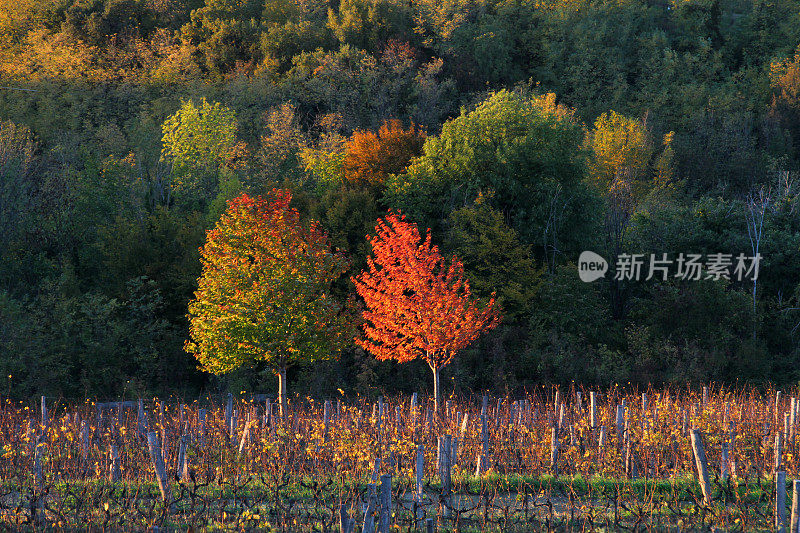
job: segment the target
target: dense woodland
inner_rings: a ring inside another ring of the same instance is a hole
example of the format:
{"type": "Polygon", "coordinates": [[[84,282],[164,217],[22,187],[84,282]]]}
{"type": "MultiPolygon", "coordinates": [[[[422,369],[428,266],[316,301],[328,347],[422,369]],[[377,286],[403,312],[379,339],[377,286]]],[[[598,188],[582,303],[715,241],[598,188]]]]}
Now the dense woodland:
{"type": "MultiPolygon", "coordinates": [[[[292,190],[292,201],[306,220],[317,220],[351,264],[335,287],[342,301],[355,293],[351,279],[364,268],[377,218],[400,209],[445,251],[461,258],[475,294],[486,299],[495,291],[504,320],[458,356],[442,375],[444,393],[483,389],[509,393],[541,383],[790,382],[800,379],[800,204],[800,3],[786,0],[0,0],[0,377],[0,394],[20,397],[38,393],[69,398],[275,389],[275,377],[263,368],[243,369],[220,379],[204,374],[184,348],[188,332],[187,309],[200,273],[200,247],[230,200],[242,192],[262,196],[277,187],[292,190]],[[756,240],[763,258],[758,281],[579,281],[575,263],[582,249],[603,254],[753,253],[756,240]]],[[[431,389],[425,364],[381,362],[351,342],[336,359],[290,369],[291,388],[303,395],[388,393],[431,389]]]]}

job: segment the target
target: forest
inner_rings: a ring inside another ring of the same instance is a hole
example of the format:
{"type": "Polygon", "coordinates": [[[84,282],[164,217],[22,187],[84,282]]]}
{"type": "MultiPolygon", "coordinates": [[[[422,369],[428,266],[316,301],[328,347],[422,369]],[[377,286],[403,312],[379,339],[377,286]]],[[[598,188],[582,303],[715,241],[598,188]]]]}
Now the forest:
{"type": "MultiPolygon", "coordinates": [[[[494,297],[503,319],[457,355],[441,374],[443,395],[480,390],[509,395],[540,384],[659,385],[710,382],[780,386],[800,381],[800,180],[800,3],[785,0],[0,0],[0,394],[6,397],[133,398],[151,395],[275,391],[276,377],[259,363],[215,377],[201,370],[186,345],[190,329],[188,310],[201,274],[201,248],[233,198],[288,191],[304,225],[316,220],[333,248],[348,260],[332,286],[335,298],[360,306],[353,281],[367,266],[378,219],[400,211],[447,256],[458,256],[475,296],[485,302],[494,297]],[[754,279],[661,279],[580,281],[576,262],[585,249],[612,261],[621,254],[761,255],[759,275],[754,279]]],[[[425,362],[381,361],[349,337],[335,356],[288,368],[291,391],[302,396],[397,394],[432,390],[425,362]]]]}

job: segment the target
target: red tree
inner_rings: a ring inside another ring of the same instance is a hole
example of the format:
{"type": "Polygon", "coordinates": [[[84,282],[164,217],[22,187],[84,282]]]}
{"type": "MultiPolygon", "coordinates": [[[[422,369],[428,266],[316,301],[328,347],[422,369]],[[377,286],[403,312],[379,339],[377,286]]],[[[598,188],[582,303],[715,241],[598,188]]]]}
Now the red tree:
{"type": "Polygon", "coordinates": [[[368,269],[353,280],[358,293],[367,305],[363,314],[365,339],[355,339],[358,345],[374,354],[378,360],[394,359],[403,362],[423,357],[433,372],[435,408],[439,412],[439,377],[441,368],[449,364],[457,352],[470,344],[484,331],[497,326],[500,316],[493,296],[484,307],[471,294],[469,283],[465,278],[462,262],[455,257],[447,264],[436,246],[431,243],[430,229],[423,240],[416,225],[406,221],[403,215],[390,214],[376,225],[377,235],[370,239],[374,257],[368,258],[368,269]]]}

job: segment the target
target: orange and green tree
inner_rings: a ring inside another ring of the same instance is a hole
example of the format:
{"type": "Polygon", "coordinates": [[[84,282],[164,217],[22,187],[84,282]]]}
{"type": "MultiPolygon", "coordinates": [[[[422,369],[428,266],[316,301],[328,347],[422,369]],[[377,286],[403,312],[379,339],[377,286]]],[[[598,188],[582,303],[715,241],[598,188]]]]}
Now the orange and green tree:
{"type": "Polygon", "coordinates": [[[432,242],[429,229],[424,240],[416,225],[406,220],[403,215],[392,213],[377,223],[376,235],[370,239],[373,254],[368,259],[368,268],[354,279],[357,292],[364,300],[366,308],[363,312],[365,337],[356,339],[357,344],[381,360],[393,359],[403,363],[422,357],[433,371],[435,409],[438,414],[440,393],[439,378],[441,369],[452,361],[457,353],[478,338],[481,333],[497,326],[501,319],[493,294],[485,306],[473,296],[461,262],[455,255],[448,263],[432,242]]]}
{"type": "Polygon", "coordinates": [[[351,339],[352,330],[346,307],[331,296],[331,285],[348,269],[348,262],[342,255],[331,250],[327,237],[316,222],[304,225],[297,210],[290,207],[291,191],[274,189],[264,198],[243,194],[229,202],[229,206],[214,228],[209,231],[205,245],[201,248],[202,270],[198,289],[189,305],[190,331],[191,340],[186,343],[186,350],[197,358],[203,370],[216,374],[224,374],[246,365],[266,364],[279,378],[278,398],[282,413],[286,414],[287,368],[292,365],[331,358],[351,339]]]}
{"type": "Polygon", "coordinates": [[[413,124],[405,129],[399,120],[393,119],[384,122],[378,132],[356,130],[346,143],[343,164],[343,173],[345,181],[354,185],[366,185],[383,186],[390,174],[398,174],[404,171],[413,157],[420,155],[425,141],[425,133],[413,124]]]}

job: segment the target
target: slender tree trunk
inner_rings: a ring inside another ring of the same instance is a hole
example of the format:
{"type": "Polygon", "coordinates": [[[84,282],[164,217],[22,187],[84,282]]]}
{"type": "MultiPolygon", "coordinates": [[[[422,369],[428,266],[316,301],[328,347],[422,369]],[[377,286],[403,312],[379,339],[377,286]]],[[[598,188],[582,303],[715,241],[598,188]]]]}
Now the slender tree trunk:
{"type": "Polygon", "coordinates": [[[440,368],[431,364],[431,368],[433,372],[434,384],[434,412],[438,418],[439,415],[440,395],[440,368]]]}
{"type": "Polygon", "coordinates": [[[281,418],[285,418],[288,414],[287,393],[287,369],[285,363],[280,363],[277,371],[278,377],[278,401],[281,418]]]}

